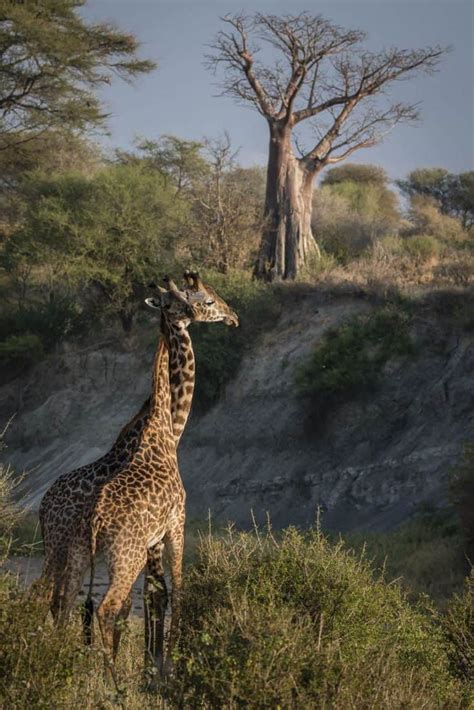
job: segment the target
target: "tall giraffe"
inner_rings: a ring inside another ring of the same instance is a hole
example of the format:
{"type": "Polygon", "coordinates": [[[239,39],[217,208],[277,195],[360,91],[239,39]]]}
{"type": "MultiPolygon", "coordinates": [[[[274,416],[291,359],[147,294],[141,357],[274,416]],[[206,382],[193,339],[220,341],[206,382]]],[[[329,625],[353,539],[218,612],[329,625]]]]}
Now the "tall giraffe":
{"type": "MultiPolygon", "coordinates": [[[[177,446],[179,442],[190,412],[195,382],[195,361],[191,338],[188,331],[188,322],[182,321],[175,323],[168,320],[168,326],[170,333],[170,376],[172,421],[177,446]]],[[[164,654],[164,623],[168,599],[168,594],[163,565],[163,544],[159,543],[148,551],[144,588],[145,656],[145,666],[158,667],[164,654]]],[[[226,325],[238,326],[239,321],[237,316],[210,285],[204,284],[198,273],[187,270],[184,274],[186,296],[194,311],[194,322],[214,322],[223,321],[226,325]]],[[[153,308],[160,308],[160,304],[151,299],[146,299],[146,303],[153,308]]],[[[176,288],[169,280],[165,279],[167,287],[176,288]]],[[[86,638],[90,638],[90,632],[86,625],[86,638]]],[[[86,623],[91,621],[90,613],[86,623]]]]}
{"type": "MultiPolygon", "coordinates": [[[[69,542],[76,534],[85,509],[99,487],[130,461],[148,417],[150,400],[146,400],[139,413],[125,426],[111,450],[97,461],[63,475],[56,480],[43,498],[40,509],[40,518],[45,549],[45,562],[42,576],[39,583],[51,597],[51,609],[56,618],[60,604],[62,585],[62,573],[65,567],[69,542]]],[[[171,349],[170,368],[173,427],[176,445],[180,439],[189,414],[194,386],[195,366],[191,340],[187,330],[190,320],[207,322],[222,321],[229,325],[238,325],[237,316],[212,288],[203,284],[198,274],[185,273],[186,285],[184,294],[193,310],[193,316],[177,317],[176,308],[180,306],[179,294],[173,284],[174,297],[160,288],[159,299],[146,299],[149,306],[165,309],[170,335],[171,349]]],[[[146,657],[155,657],[159,652],[162,636],[161,628],[166,602],[166,593],[161,556],[161,545],[149,550],[148,571],[146,578],[146,597],[154,605],[155,613],[149,614],[149,603],[145,604],[145,635],[149,652],[146,657]]]]}
{"type": "MultiPolygon", "coordinates": [[[[67,612],[82,581],[85,557],[90,556],[91,568],[89,599],[92,593],[96,549],[101,549],[104,553],[109,575],[109,585],[97,612],[105,652],[111,668],[117,651],[119,635],[117,625],[123,615],[132,586],[147,561],[147,550],[163,542],[169,557],[172,582],[172,612],[168,653],[172,652],[177,637],[180,609],[185,512],[185,493],[178,467],[171,415],[171,401],[169,359],[169,331],[166,317],[162,311],[162,336],[155,358],[153,373],[153,388],[149,416],[137,448],[129,464],[102,486],[84,520],[83,528],[88,534],[85,546],[82,534],[70,545],[63,609],[67,612]]],[[[164,661],[161,657],[159,664],[161,670],[164,661]]]]}

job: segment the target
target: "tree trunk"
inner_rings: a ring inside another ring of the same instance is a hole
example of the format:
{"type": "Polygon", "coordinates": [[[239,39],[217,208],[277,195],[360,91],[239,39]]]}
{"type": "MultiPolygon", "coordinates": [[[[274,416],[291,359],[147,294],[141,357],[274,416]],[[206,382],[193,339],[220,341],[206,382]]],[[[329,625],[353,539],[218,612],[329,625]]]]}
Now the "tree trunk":
{"type": "Polygon", "coordinates": [[[265,224],[258,258],[254,271],[256,277],[269,281],[285,279],[294,280],[310,259],[319,257],[319,249],[312,235],[311,226],[312,197],[314,173],[294,156],[291,145],[291,130],[287,127],[270,126],[270,143],[265,202],[265,224]]]}

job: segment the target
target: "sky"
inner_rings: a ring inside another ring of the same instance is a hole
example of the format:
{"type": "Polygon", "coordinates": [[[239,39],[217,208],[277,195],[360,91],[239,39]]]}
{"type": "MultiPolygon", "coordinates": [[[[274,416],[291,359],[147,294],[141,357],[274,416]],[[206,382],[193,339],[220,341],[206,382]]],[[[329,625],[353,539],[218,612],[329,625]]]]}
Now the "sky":
{"type": "Polygon", "coordinates": [[[420,102],[422,119],[414,125],[398,125],[380,146],[358,152],[350,158],[351,162],[374,163],[383,166],[392,179],[400,178],[417,167],[442,166],[455,173],[474,169],[474,66],[473,29],[474,4],[469,0],[337,0],[322,2],[293,0],[257,2],[241,2],[188,0],[89,0],[82,14],[89,20],[111,21],[122,30],[133,33],[141,43],[140,55],[158,62],[157,70],[140,78],[131,86],[117,79],[101,93],[110,115],[109,124],[110,136],[102,139],[107,146],[129,148],[138,136],[156,139],[162,134],[173,134],[189,140],[218,137],[227,131],[235,148],[239,148],[238,160],[243,166],[266,165],[268,130],[265,120],[250,108],[238,104],[230,98],[220,96],[215,77],[203,65],[207,48],[222,25],[220,18],[226,14],[262,12],[280,15],[305,11],[318,14],[348,29],[360,29],[368,33],[366,45],[370,50],[380,50],[387,47],[414,48],[438,44],[452,47],[433,76],[420,75],[412,80],[392,85],[391,98],[408,102],[420,102]]]}

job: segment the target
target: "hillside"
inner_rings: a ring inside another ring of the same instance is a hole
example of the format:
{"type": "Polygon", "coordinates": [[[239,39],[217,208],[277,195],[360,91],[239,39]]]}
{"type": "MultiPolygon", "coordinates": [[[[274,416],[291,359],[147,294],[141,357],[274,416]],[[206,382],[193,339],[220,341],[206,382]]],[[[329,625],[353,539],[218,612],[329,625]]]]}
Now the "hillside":
{"type": "MultiPolygon", "coordinates": [[[[300,285],[284,294],[281,316],[248,348],[235,379],[228,386],[217,404],[202,416],[193,415],[180,447],[180,466],[188,493],[189,516],[203,518],[209,511],[220,520],[230,519],[245,527],[251,524],[251,509],[259,521],[269,512],[275,526],[312,523],[319,505],[325,526],[333,530],[390,529],[426,505],[444,506],[446,502],[445,486],[450,466],[458,460],[464,442],[471,437],[474,420],[474,339],[471,332],[457,328],[448,317],[441,318],[429,303],[418,308],[410,323],[410,336],[415,346],[413,355],[389,358],[378,385],[371,391],[334,406],[320,421],[311,414],[307,404],[295,391],[295,370],[322,341],[325,334],[356,314],[370,312],[375,306],[369,300],[300,285]]],[[[27,470],[25,502],[36,509],[42,494],[57,475],[96,458],[110,446],[121,426],[131,417],[148,394],[154,335],[142,326],[139,335],[119,345],[116,336],[81,348],[67,346],[0,389],[0,407],[3,422],[15,415],[6,436],[7,458],[17,472],[27,470]]]]}

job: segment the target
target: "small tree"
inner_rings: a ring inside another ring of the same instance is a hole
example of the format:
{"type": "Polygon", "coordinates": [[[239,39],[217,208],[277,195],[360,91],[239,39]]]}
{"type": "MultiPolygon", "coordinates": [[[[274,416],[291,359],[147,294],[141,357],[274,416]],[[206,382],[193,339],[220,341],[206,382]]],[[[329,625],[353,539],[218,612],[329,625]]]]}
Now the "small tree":
{"type": "Polygon", "coordinates": [[[470,228],[474,223],[474,171],[457,174],[451,174],[443,168],[424,168],[411,171],[406,180],[397,181],[398,186],[407,197],[411,198],[422,197],[429,198],[435,201],[443,213],[459,218],[464,228],[470,228]]]}
{"type": "Polygon", "coordinates": [[[398,122],[416,119],[418,113],[415,106],[401,103],[387,103],[383,100],[387,86],[398,80],[422,71],[434,71],[444,50],[439,47],[416,50],[390,49],[376,54],[360,47],[365,35],[357,31],[346,31],[319,16],[303,13],[295,16],[255,15],[251,18],[240,15],[224,17],[229,30],[218,33],[208,59],[211,69],[224,68],[223,93],[255,108],[266,119],[270,137],[265,206],[265,224],[255,271],[256,277],[294,279],[304,263],[319,252],[311,231],[311,205],[314,177],[326,166],[342,161],[361,148],[373,146],[398,122]],[[292,140],[294,129],[316,118],[315,131],[317,138],[309,148],[301,148],[297,158],[292,140]],[[264,64],[256,54],[263,48],[271,49],[278,55],[272,64],[264,64]]]}
{"type": "Polygon", "coordinates": [[[209,173],[209,166],[202,154],[204,145],[202,142],[185,140],[173,135],[165,135],[156,141],[147,139],[139,141],[137,145],[141,161],[151,168],[159,171],[162,175],[167,176],[176,189],[176,194],[189,193],[196,185],[202,179],[209,173]]]}
{"type": "Polygon", "coordinates": [[[256,254],[263,201],[263,182],[261,172],[258,168],[245,169],[238,166],[235,159],[237,152],[232,149],[229,137],[226,135],[220,139],[205,141],[205,148],[209,172],[195,186],[192,192],[192,243],[190,247],[191,254],[204,264],[226,274],[230,268],[248,268],[256,254]]]}
{"type": "Polygon", "coordinates": [[[119,317],[125,331],[130,331],[147,281],[172,266],[174,258],[174,233],[182,220],[184,207],[160,173],[147,170],[142,165],[116,165],[103,170],[90,179],[77,175],[64,175],[31,184],[30,205],[23,226],[9,239],[4,248],[1,263],[19,282],[27,263],[33,266],[36,290],[42,291],[49,302],[68,286],[78,292],[84,288],[94,292],[102,310],[119,317]]]}
{"type": "Polygon", "coordinates": [[[124,33],[105,23],[86,23],[78,12],[86,0],[42,0],[38,2],[13,2],[9,0],[0,0],[0,150],[8,149],[12,144],[18,146],[35,139],[42,131],[56,127],[81,131],[101,124],[106,116],[95,93],[96,89],[109,83],[114,74],[128,80],[153,68],[153,62],[136,58],[138,42],[132,35],[124,33]]]}
{"type": "Polygon", "coordinates": [[[388,187],[388,177],[383,169],[374,165],[360,165],[348,164],[343,166],[329,170],[325,175],[321,183],[323,187],[328,186],[332,193],[343,197],[348,201],[351,210],[366,220],[367,225],[372,225],[372,239],[385,233],[393,233],[399,224],[401,216],[398,209],[398,202],[396,194],[388,187]]]}
{"type": "Polygon", "coordinates": [[[347,182],[353,182],[359,184],[372,184],[381,185],[386,187],[388,182],[388,177],[384,169],[379,166],[368,164],[362,164],[346,163],[344,165],[330,169],[324,175],[320,185],[334,185],[347,182]]]}

